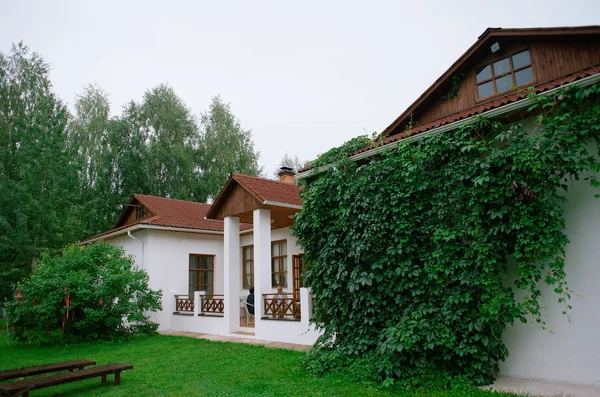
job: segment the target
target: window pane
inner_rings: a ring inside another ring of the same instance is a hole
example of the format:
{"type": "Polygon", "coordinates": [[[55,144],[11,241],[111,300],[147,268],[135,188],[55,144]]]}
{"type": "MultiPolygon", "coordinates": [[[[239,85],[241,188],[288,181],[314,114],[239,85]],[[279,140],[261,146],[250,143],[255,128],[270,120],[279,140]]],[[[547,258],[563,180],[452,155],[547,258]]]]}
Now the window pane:
{"type": "Polygon", "coordinates": [[[244,254],[243,256],[245,260],[252,259],[253,259],[253,247],[245,247],[244,250],[244,254]]]}
{"type": "Polygon", "coordinates": [[[519,86],[533,81],[533,76],[531,67],[524,69],[515,73],[515,75],[516,85],[519,86]]]}
{"type": "Polygon", "coordinates": [[[192,271],[189,276],[190,278],[190,286],[197,286],[199,283],[198,276],[198,272],[194,271],[192,271]]]}
{"type": "Polygon", "coordinates": [[[503,92],[509,90],[513,87],[512,75],[508,74],[510,75],[502,77],[496,79],[496,92],[498,93],[503,92]]]}
{"type": "Polygon", "coordinates": [[[494,94],[492,82],[490,80],[490,82],[482,84],[478,86],[478,95],[479,99],[487,97],[494,94]]]}
{"type": "Polygon", "coordinates": [[[527,50],[512,56],[513,66],[516,69],[526,66],[531,64],[531,61],[529,51],[527,50]]]}
{"type": "Polygon", "coordinates": [[[486,65],[486,66],[477,71],[476,80],[478,82],[488,80],[492,77],[491,73],[491,69],[490,65],[486,65]]]}
{"type": "Polygon", "coordinates": [[[278,243],[274,243],[273,245],[272,243],[272,256],[279,256],[280,254],[280,248],[278,243]]]}
{"type": "Polygon", "coordinates": [[[202,269],[211,270],[212,270],[212,257],[211,257],[206,256],[202,257],[202,269]]]}
{"type": "Polygon", "coordinates": [[[499,61],[493,63],[494,73],[495,76],[499,76],[511,72],[509,60],[510,59],[506,58],[499,61]]]}
{"type": "Polygon", "coordinates": [[[287,243],[288,242],[284,241],[280,243],[280,250],[281,254],[279,255],[287,255],[287,243]]]}
{"type": "Polygon", "coordinates": [[[189,263],[189,268],[192,269],[198,269],[199,263],[199,257],[195,256],[190,256],[189,263]]]}

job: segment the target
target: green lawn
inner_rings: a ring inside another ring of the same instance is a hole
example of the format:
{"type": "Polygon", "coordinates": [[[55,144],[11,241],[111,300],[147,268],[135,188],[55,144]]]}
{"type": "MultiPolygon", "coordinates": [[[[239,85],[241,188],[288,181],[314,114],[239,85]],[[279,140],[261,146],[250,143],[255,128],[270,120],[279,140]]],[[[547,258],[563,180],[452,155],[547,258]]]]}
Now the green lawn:
{"type": "MultiPolygon", "coordinates": [[[[334,376],[319,378],[310,375],[300,367],[305,353],[241,344],[213,342],[192,338],[159,336],[144,338],[134,338],[124,342],[41,348],[9,343],[4,326],[0,332],[0,369],[4,369],[77,359],[91,359],[100,364],[119,362],[132,364],[135,369],[121,373],[122,386],[114,387],[112,375],[106,384],[101,384],[99,378],[33,391],[32,396],[190,396],[209,396],[213,395],[242,396],[370,396],[406,395],[410,394],[364,387],[343,376],[334,376]]],[[[457,394],[423,391],[415,394],[421,396],[443,396],[457,394]]],[[[487,396],[491,393],[475,390],[460,395],[487,396]]]]}

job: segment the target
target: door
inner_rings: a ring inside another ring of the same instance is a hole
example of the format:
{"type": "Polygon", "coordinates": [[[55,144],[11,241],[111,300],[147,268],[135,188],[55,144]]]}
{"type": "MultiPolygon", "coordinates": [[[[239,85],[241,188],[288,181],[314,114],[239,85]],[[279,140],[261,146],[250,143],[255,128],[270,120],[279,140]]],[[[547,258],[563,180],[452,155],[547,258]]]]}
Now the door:
{"type": "Polygon", "coordinates": [[[302,275],[303,267],[302,258],[302,254],[298,255],[292,255],[293,269],[293,296],[295,301],[299,303],[300,301],[299,289],[303,286],[303,279],[302,275]]]}

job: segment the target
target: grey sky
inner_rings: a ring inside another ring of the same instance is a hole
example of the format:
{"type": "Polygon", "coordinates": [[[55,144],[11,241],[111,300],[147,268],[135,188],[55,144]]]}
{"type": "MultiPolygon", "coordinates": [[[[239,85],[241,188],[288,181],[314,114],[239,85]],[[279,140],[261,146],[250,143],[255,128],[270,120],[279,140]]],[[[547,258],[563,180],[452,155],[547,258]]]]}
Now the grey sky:
{"type": "Polygon", "coordinates": [[[261,153],[260,163],[270,175],[285,153],[307,160],[358,135],[384,129],[469,47],[487,27],[526,27],[588,25],[600,23],[600,0],[520,1],[364,1],[170,1],[0,1],[0,52],[8,52],[12,42],[22,41],[52,65],[51,78],[58,95],[70,105],[86,84],[96,83],[110,94],[113,114],[120,114],[122,105],[131,99],[140,100],[144,91],[164,82],[169,83],[196,115],[206,110],[213,95],[222,94],[245,129],[251,129],[256,147],[261,153]]]}

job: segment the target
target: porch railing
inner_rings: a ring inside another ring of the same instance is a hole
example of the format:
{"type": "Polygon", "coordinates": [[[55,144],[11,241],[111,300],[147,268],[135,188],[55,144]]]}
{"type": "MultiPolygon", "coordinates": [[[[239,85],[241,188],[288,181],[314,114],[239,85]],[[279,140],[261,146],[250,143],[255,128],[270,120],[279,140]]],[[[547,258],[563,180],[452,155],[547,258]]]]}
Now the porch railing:
{"type": "Polygon", "coordinates": [[[191,299],[189,295],[175,295],[175,311],[178,312],[188,312],[193,313],[194,311],[194,303],[193,299],[191,299]]]}
{"type": "Polygon", "coordinates": [[[224,295],[205,295],[201,297],[201,312],[205,313],[224,314],[224,295]]]}
{"type": "Polygon", "coordinates": [[[300,302],[294,298],[294,293],[282,293],[280,294],[263,294],[264,310],[265,316],[280,319],[298,320],[301,316],[301,311],[300,302]]]}

